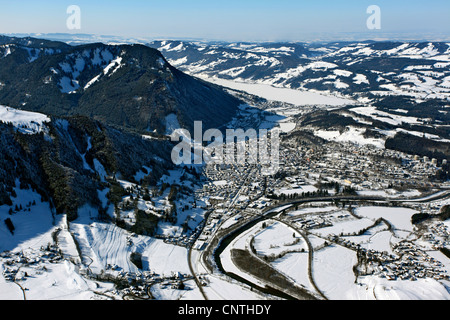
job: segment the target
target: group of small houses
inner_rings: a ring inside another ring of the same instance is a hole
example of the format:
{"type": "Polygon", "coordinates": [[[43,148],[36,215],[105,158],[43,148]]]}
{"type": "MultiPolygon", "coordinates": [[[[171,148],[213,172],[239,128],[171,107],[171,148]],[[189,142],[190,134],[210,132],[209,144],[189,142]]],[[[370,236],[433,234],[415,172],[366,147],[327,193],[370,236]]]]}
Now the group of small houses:
{"type": "Polygon", "coordinates": [[[327,240],[337,243],[357,252],[359,258],[371,266],[370,268],[365,268],[371,270],[368,274],[376,275],[389,280],[416,280],[419,278],[432,278],[438,280],[449,280],[450,278],[446,271],[443,269],[443,264],[432,257],[409,241],[403,240],[393,245],[393,255],[385,251],[381,252],[375,250],[363,248],[359,245],[347,240],[341,238],[336,235],[329,235],[327,240]]]}
{"type": "Polygon", "coordinates": [[[191,290],[191,288],[185,285],[185,281],[193,280],[193,276],[176,272],[169,276],[161,276],[152,271],[126,272],[122,270],[119,266],[108,264],[106,267],[105,271],[102,270],[101,274],[92,274],[89,269],[81,269],[80,274],[95,281],[104,281],[118,284],[116,287],[116,295],[127,296],[146,297],[150,294],[150,288],[158,283],[162,289],[168,288],[176,290],[191,290]]]}
{"type": "Polygon", "coordinates": [[[431,245],[432,249],[436,250],[440,250],[442,248],[446,247],[450,247],[450,235],[449,230],[445,225],[444,223],[438,223],[429,227],[429,232],[424,234],[422,238],[424,239],[422,240],[428,241],[431,245]]]}
{"type": "Polygon", "coordinates": [[[198,236],[201,232],[204,222],[202,222],[191,232],[193,233],[186,234],[182,234],[179,236],[171,236],[159,235],[155,235],[155,238],[157,238],[161,239],[166,243],[188,248],[192,246],[195,242],[198,236]]]}
{"type": "Polygon", "coordinates": [[[312,174],[318,174],[327,179],[338,180],[351,183],[356,189],[385,189],[391,184],[395,185],[400,181],[407,179],[409,184],[417,185],[417,187],[429,185],[428,181],[428,177],[435,175],[439,167],[436,159],[422,158],[407,155],[393,150],[373,148],[369,146],[357,146],[350,144],[327,144],[314,150],[303,146],[283,149],[282,151],[285,164],[282,168],[286,173],[295,173],[300,170],[312,174]],[[377,159],[392,159],[395,161],[382,161],[377,159]],[[376,166],[372,165],[376,162],[376,166]]]}
{"type": "MultiPolygon", "coordinates": [[[[313,217],[303,218],[297,218],[293,220],[300,228],[310,230],[310,229],[323,228],[331,226],[333,226],[333,224],[325,219],[321,217],[317,216],[311,216],[313,217]]],[[[338,217],[342,217],[344,216],[340,216],[338,217]]]]}
{"type": "Polygon", "coordinates": [[[44,263],[58,263],[63,260],[63,256],[60,250],[57,246],[49,244],[47,247],[41,247],[39,251],[33,250],[14,252],[7,251],[0,253],[0,257],[3,263],[3,276],[6,281],[19,281],[24,280],[29,276],[26,271],[19,271],[23,266],[30,267],[35,266],[38,273],[47,271],[45,265],[40,265],[44,263]]]}
{"type": "MultiPolygon", "coordinates": [[[[146,271],[136,273],[124,272],[118,265],[107,265],[105,271],[98,275],[92,274],[89,268],[80,268],[80,274],[96,281],[104,281],[116,283],[119,282],[125,284],[117,293],[123,295],[127,295],[144,296],[148,294],[148,287],[155,284],[160,284],[162,288],[168,287],[172,289],[181,290],[189,290],[190,288],[185,286],[184,282],[192,279],[191,275],[178,273],[174,273],[170,276],[166,276],[162,277],[154,272],[146,271]]],[[[30,276],[23,267],[32,268],[34,274],[46,273],[47,269],[44,263],[61,263],[64,259],[58,247],[53,245],[49,245],[45,248],[42,246],[40,250],[31,250],[15,252],[11,252],[7,251],[0,253],[0,257],[3,265],[2,271],[3,277],[6,281],[14,282],[26,280],[30,276]]]]}

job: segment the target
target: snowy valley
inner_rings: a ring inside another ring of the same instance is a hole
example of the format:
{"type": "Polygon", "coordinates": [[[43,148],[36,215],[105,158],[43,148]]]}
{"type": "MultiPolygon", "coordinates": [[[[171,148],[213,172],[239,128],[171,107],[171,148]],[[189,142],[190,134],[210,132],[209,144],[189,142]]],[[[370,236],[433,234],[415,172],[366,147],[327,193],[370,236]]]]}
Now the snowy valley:
{"type": "Polygon", "coordinates": [[[450,260],[449,107],[450,47],[448,43],[403,43],[379,42],[310,44],[290,43],[234,43],[157,41],[144,45],[85,44],[69,48],[64,44],[3,38],[0,47],[0,300],[84,300],[95,299],[128,300],[446,300],[450,299],[450,260]],[[246,162],[242,164],[214,163],[176,166],[169,158],[174,144],[169,135],[182,128],[192,129],[191,120],[203,120],[207,127],[280,130],[280,170],[269,174],[264,164],[246,162]],[[12,78],[9,69],[30,70],[28,85],[12,78]]]}

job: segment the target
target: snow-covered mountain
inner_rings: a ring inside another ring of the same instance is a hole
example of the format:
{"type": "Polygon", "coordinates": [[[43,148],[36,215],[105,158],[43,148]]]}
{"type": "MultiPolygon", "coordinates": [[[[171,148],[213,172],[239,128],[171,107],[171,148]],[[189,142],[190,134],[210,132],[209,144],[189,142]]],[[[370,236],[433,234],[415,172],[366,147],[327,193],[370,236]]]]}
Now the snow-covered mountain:
{"type": "Polygon", "coordinates": [[[43,114],[14,109],[9,107],[0,106],[0,205],[11,204],[12,192],[13,188],[32,189],[53,205],[57,213],[65,212],[74,218],[80,206],[88,204],[101,211],[104,206],[98,197],[97,190],[104,190],[107,185],[106,177],[117,175],[131,181],[145,166],[152,167],[152,172],[145,175],[148,179],[156,179],[166,168],[171,168],[169,143],[163,140],[142,139],[140,135],[129,133],[112,128],[101,123],[82,116],[62,118],[49,117],[43,114]]]}
{"type": "Polygon", "coordinates": [[[251,91],[267,98],[275,96],[272,92],[278,90],[281,96],[301,94],[300,99],[289,99],[290,103],[305,105],[340,105],[340,110],[329,111],[319,110],[304,116],[299,127],[313,131],[319,136],[333,141],[356,142],[395,149],[410,153],[442,158],[449,157],[450,93],[450,43],[428,42],[368,42],[300,43],[222,43],[167,41],[154,41],[148,45],[160,50],[170,63],[189,74],[234,88],[251,91]],[[342,99],[325,99],[317,93],[336,96],[342,99]],[[343,99],[349,98],[346,108],[343,99]],[[312,93],[317,94],[310,97],[305,96],[312,93]]]}
{"type": "Polygon", "coordinates": [[[59,116],[74,115],[85,115],[112,124],[136,130],[154,132],[161,134],[166,133],[166,117],[175,115],[180,126],[190,129],[195,120],[204,121],[205,127],[216,128],[230,121],[236,112],[240,101],[229,94],[219,87],[191,77],[171,66],[158,51],[143,45],[107,45],[99,43],[71,47],[65,44],[29,38],[28,40],[4,37],[0,46],[0,103],[13,107],[59,116]]]}
{"type": "Polygon", "coordinates": [[[358,95],[372,99],[387,95],[400,95],[412,97],[416,99],[450,99],[449,79],[450,75],[450,43],[413,43],[391,42],[369,42],[313,44],[285,43],[211,43],[168,41],[153,41],[149,45],[160,50],[173,65],[192,75],[214,77],[256,83],[262,83],[280,87],[296,89],[312,89],[331,92],[336,91],[349,95],[358,95]]]}

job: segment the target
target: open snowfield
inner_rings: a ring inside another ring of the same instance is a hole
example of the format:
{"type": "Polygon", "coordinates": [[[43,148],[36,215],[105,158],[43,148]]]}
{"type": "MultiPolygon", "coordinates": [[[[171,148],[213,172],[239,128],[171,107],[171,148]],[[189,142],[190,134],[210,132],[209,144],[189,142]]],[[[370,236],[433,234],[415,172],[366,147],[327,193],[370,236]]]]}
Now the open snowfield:
{"type": "Polygon", "coordinates": [[[288,251],[296,251],[307,250],[307,246],[299,234],[290,228],[283,224],[276,222],[258,233],[254,237],[254,247],[257,253],[257,254],[266,256],[271,255],[278,255],[288,251]]]}
{"type": "Polygon", "coordinates": [[[11,123],[19,132],[26,134],[31,134],[38,133],[46,129],[44,123],[52,121],[49,117],[43,114],[39,113],[24,111],[0,105],[0,121],[7,123],[11,123]]]}
{"type": "Polygon", "coordinates": [[[385,144],[385,140],[377,138],[364,138],[365,129],[361,129],[349,126],[345,131],[341,133],[340,131],[334,130],[329,131],[325,130],[317,130],[313,133],[317,136],[329,141],[353,143],[359,145],[371,145],[375,146],[379,148],[384,148],[385,144]]]}
{"type": "Polygon", "coordinates": [[[190,271],[187,263],[187,249],[182,247],[164,243],[163,240],[156,239],[149,237],[134,235],[127,231],[112,224],[95,222],[91,220],[89,214],[93,212],[86,207],[77,220],[71,223],[71,229],[78,242],[84,258],[93,272],[98,274],[105,270],[108,265],[115,266],[119,266],[118,271],[138,273],[138,269],[130,260],[130,255],[134,252],[138,252],[142,254],[143,266],[145,271],[151,271],[164,276],[170,276],[174,273],[178,272],[187,274],[190,271]]]}
{"type": "Polygon", "coordinates": [[[71,230],[79,245],[84,261],[94,273],[99,274],[102,270],[106,270],[106,265],[117,265],[126,272],[136,272],[137,268],[131,262],[128,258],[132,252],[132,248],[127,245],[127,237],[129,234],[124,230],[112,224],[89,221],[88,210],[86,209],[84,213],[75,221],[71,223],[71,230]]]}
{"type": "Polygon", "coordinates": [[[357,244],[364,248],[368,250],[375,250],[381,252],[386,252],[389,254],[393,254],[390,241],[391,242],[393,235],[390,231],[386,231],[386,225],[382,225],[371,229],[365,232],[364,235],[358,236],[348,236],[343,238],[357,244]]]}
{"type": "Polygon", "coordinates": [[[13,283],[9,282],[4,282],[0,277],[0,300],[4,301],[7,300],[21,300],[23,299],[23,295],[22,291],[19,286],[13,283]]]}
{"type": "Polygon", "coordinates": [[[365,196],[377,196],[387,198],[409,198],[417,197],[421,195],[421,192],[417,190],[410,190],[402,192],[397,191],[393,189],[387,189],[383,190],[369,190],[357,191],[358,195],[365,196]]]}
{"type": "Polygon", "coordinates": [[[402,123],[413,124],[418,124],[423,123],[417,117],[404,116],[393,114],[382,111],[376,109],[376,107],[370,106],[364,107],[358,107],[350,109],[350,111],[366,116],[371,117],[376,120],[388,123],[392,125],[401,125],[402,123]]]}
{"type": "Polygon", "coordinates": [[[338,210],[338,208],[334,206],[329,206],[325,207],[310,207],[302,208],[300,209],[287,212],[287,216],[295,217],[304,215],[309,214],[326,213],[336,211],[338,210]]]}
{"type": "Polygon", "coordinates": [[[272,265],[275,269],[290,277],[292,279],[298,284],[304,287],[311,292],[316,292],[310,281],[308,275],[308,252],[305,248],[305,252],[291,253],[287,254],[281,258],[273,262],[272,265]]]}
{"type": "Polygon", "coordinates": [[[204,289],[209,299],[214,300],[262,300],[266,298],[252,291],[248,287],[244,287],[236,282],[228,279],[224,279],[213,276],[209,276],[210,285],[204,289]]]}
{"type": "Polygon", "coordinates": [[[297,188],[285,188],[277,189],[275,193],[278,195],[279,195],[283,194],[287,196],[296,194],[300,195],[303,193],[311,192],[315,192],[319,190],[315,187],[311,185],[303,185],[305,186],[300,186],[297,188]]]}
{"type": "Polygon", "coordinates": [[[450,295],[444,286],[434,279],[419,279],[416,281],[404,281],[400,280],[394,281],[389,281],[383,278],[367,276],[360,279],[361,287],[358,291],[348,292],[347,297],[348,299],[355,300],[359,299],[362,300],[419,300],[450,300],[450,295]]]}
{"type": "Polygon", "coordinates": [[[411,221],[411,216],[419,212],[412,209],[399,207],[360,207],[355,210],[355,213],[359,216],[366,217],[373,220],[377,220],[379,218],[384,218],[392,224],[395,229],[400,230],[411,232],[413,227],[411,221]]]}
{"type": "Polygon", "coordinates": [[[332,300],[338,300],[347,299],[349,292],[354,292],[359,288],[355,283],[355,277],[352,268],[357,262],[356,252],[340,246],[332,245],[320,250],[314,252],[313,271],[313,276],[318,286],[327,297],[332,300]]]}
{"type": "Polygon", "coordinates": [[[324,237],[328,235],[332,235],[346,234],[358,233],[359,231],[369,227],[374,223],[369,219],[365,218],[361,219],[358,219],[351,217],[350,218],[342,219],[342,221],[333,221],[333,226],[318,229],[318,230],[314,232],[324,237]]]}
{"type": "Polygon", "coordinates": [[[8,250],[20,250],[30,248],[38,248],[52,242],[51,233],[60,222],[62,217],[53,217],[48,203],[42,202],[39,194],[30,190],[23,190],[14,187],[17,197],[12,199],[13,203],[13,208],[16,206],[24,208],[11,216],[8,212],[10,206],[0,206],[0,252],[8,250]],[[13,236],[3,222],[6,218],[10,218],[15,228],[13,236]],[[36,205],[30,205],[34,201],[36,205]]]}
{"type": "Polygon", "coordinates": [[[220,256],[221,262],[223,267],[225,271],[233,273],[246,279],[251,282],[260,286],[266,285],[260,280],[254,277],[253,276],[237,267],[233,262],[231,256],[231,249],[240,249],[244,250],[247,248],[249,240],[252,234],[254,234],[261,230],[262,226],[262,223],[260,223],[255,226],[239,236],[224,250],[220,256]]]}

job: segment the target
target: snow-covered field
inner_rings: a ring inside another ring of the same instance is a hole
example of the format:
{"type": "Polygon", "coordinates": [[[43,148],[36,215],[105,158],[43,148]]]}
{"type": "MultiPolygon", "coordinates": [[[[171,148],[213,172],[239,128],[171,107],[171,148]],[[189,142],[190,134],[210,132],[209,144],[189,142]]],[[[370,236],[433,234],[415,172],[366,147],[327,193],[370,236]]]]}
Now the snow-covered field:
{"type": "Polygon", "coordinates": [[[47,202],[41,202],[41,196],[31,190],[14,189],[18,197],[13,198],[13,207],[17,206],[23,209],[11,215],[7,212],[8,206],[0,206],[0,221],[10,218],[15,227],[14,234],[9,231],[4,223],[0,223],[0,252],[7,252],[0,256],[0,300],[20,300],[25,299],[20,286],[27,289],[25,292],[27,300],[76,299],[89,299],[99,297],[94,291],[102,292],[113,289],[112,284],[101,284],[86,279],[79,274],[79,269],[72,261],[79,260],[76,247],[68,231],[65,216],[54,216],[47,202]],[[65,259],[59,260],[53,260],[49,258],[50,252],[45,248],[54,243],[54,238],[56,234],[65,259]],[[4,275],[11,272],[17,275],[13,276],[20,285],[5,280],[4,275]]]}
{"type": "Polygon", "coordinates": [[[248,237],[253,233],[260,231],[262,227],[262,223],[260,223],[235,239],[222,253],[220,256],[222,266],[226,272],[230,272],[235,274],[257,285],[262,286],[266,285],[261,280],[256,278],[250,274],[239,268],[234,264],[231,255],[231,249],[241,249],[243,250],[247,249],[248,237]]]}
{"type": "Polygon", "coordinates": [[[296,195],[294,194],[300,195],[303,193],[311,192],[315,192],[319,190],[315,187],[311,185],[305,185],[297,188],[283,188],[276,190],[276,194],[279,195],[283,194],[287,196],[292,195],[296,195]]]}
{"type": "Polygon", "coordinates": [[[315,290],[310,281],[308,275],[308,251],[306,248],[304,252],[289,253],[272,263],[275,269],[290,277],[292,279],[298,284],[304,287],[311,292],[314,292],[315,290]]]}
{"type": "Polygon", "coordinates": [[[254,247],[257,253],[257,254],[266,256],[273,255],[279,255],[284,252],[291,251],[296,251],[307,250],[306,244],[298,233],[284,225],[280,223],[274,223],[261,231],[254,236],[254,247]]]}
{"type": "Polygon", "coordinates": [[[396,191],[398,190],[390,189],[386,189],[384,190],[368,190],[358,191],[357,193],[362,196],[376,196],[388,198],[410,198],[417,197],[421,195],[421,192],[417,190],[412,190],[401,192],[396,191]]]}
{"type": "Polygon", "coordinates": [[[400,280],[396,281],[389,281],[385,279],[377,277],[372,277],[368,276],[361,279],[361,288],[356,292],[350,292],[347,297],[352,300],[356,299],[379,300],[449,300],[450,298],[449,293],[444,286],[434,279],[420,279],[416,281],[404,281],[400,280]]]}
{"type": "MultiPolygon", "coordinates": [[[[0,223],[0,252],[8,250],[21,250],[29,247],[38,248],[52,242],[51,236],[51,232],[61,221],[62,217],[53,217],[49,204],[45,202],[41,202],[41,196],[31,190],[23,190],[17,187],[14,189],[17,195],[17,198],[12,198],[13,204],[12,209],[16,206],[19,208],[19,212],[9,215],[9,206],[6,205],[0,206],[0,219],[2,223],[0,223]],[[14,235],[11,234],[3,221],[9,218],[15,226],[14,235]],[[33,235],[32,239],[29,235],[33,235]]],[[[18,185],[18,180],[15,184],[18,185]]]]}
{"type": "Polygon", "coordinates": [[[411,216],[419,212],[412,209],[407,208],[395,207],[360,207],[355,210],[355,214],[359,216],[368,218],[373,220],[377,220],[379,218],[384,218],[392,224],[395,229],[400,230],[411,232],[413,228],[411,221],[411,216]]]}
{"type": "Polygon", "coordinates": [[[356,264],[356,255],[354,251],[345,248],[341,246],[331,245],[314,253],[313,270],[313,275],[317,285],[328,298],[334,300],[343,300],[347,299],[348,293],[353,291],[358,288],[355,282],[355,276],[351,268],[356,264]]]}
{"type": "Polygon", "coordinates": [[[341,133],[340,131],[334,130],[329,131],[325,130],[317,130],[313,133],[317,136],[329,141],[342,142],[351,143],[359,145],[371,145],[375,146],[379,148],[384,148],[385,144],[385,140],[381,139],[371,138],[366,138],[362,135],[365,133],[365,129],[363,129],[352,127],[347,127],[347,130],[341,133]]]}
{"type": "Polygon", "coordinates": [[[356,236],[350,236],[344,237],[345,239],[358,244],[363,248],[370,250],[375,250],[381,252],[386,252],[390,254],[394,254],[391,247],[391,240],[393,239],[393,235],[391,231],[386,231],[386,225],[382,225],[368,230],[364,235],[356,236]]]}
{"type": "Polygon", "coordinates": [[[39,113],[24,111],[0,105],[0,121],[7,123],[11,123],[19,132],[26,134],[31,134],[38,133],[42,131],[46,131],[45,123],[51,121],[49,117],[43,114],[39,113]]]}
{"type": "Polygon", "coordinates": [[[361,219],[357,219],[353,217],[349,217],[341,220],[334,221],[333,225],[329,227],[320,228],[316,233],[322,236],[345,234],[359,233],[359,231],[369,227],[373,224],[372,220],[365,218],[361,219]]]}

